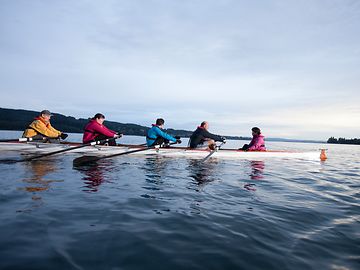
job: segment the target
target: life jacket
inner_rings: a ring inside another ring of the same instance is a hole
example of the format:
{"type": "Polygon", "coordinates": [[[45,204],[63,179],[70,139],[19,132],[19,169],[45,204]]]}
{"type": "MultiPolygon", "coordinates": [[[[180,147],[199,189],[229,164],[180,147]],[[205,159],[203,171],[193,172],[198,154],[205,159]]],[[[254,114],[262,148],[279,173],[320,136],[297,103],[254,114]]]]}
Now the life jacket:
{"type": "Polygon", "coordinates": [[[50,124],[50,122],[47,122],[40,116],[34,118],[33,122],[30,123],[23,133],[22,136],[22,137],[26,137],[27,130],[29,129],[33,130],[40,135],[44,137],[48,137],[45,135],[37,129],[32,126],[31,127],[32,123],[35,121],[40,121],[45,124],[46,127],[48,128],[50,124]]]}
{"type": "MultiPolygon", "coordinates": [[[[154,138],[149,136],[149,132],[151,129],[146,133],[146,138],[149,140],[155,140],[159,138],[160,136],[157,134],[151,134],[156,136],[154,138]]],[[[161,131],[161,129],[158,125],[154,124],[152,124],[152,128],[154,127],[158,127],[161,131]]]]}

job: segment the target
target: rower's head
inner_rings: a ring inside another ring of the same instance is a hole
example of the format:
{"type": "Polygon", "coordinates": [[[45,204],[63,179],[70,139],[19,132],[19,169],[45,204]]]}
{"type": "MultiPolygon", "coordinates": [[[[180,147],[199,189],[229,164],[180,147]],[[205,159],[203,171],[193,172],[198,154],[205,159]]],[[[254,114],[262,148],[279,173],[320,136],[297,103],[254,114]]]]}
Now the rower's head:
{"type": "Polygon", "coordinates": [[[92,119],[96,121],[97,123],[102,124],[103,124],[103,123],[105,120],[105,116],[103,114],[99,113],[97,113],[92,119]]]}
{"type": "Polygon", "coordinates": [[[257,127],[253,127],[252,129],[252,133],[253,137],[255,135],[260,135],[261,134],[261,130],[257,127]]]}
{"type": "Polygon", "coordinates": [[[160,118],[159,117],[156,121],[156,125],[160,127],[163,127],[165,122],[164,119],[160,118]]]}
{"type": "Polygon", "coordinates": [[[209,127],[209,123],[207,121],[203,121],[200,125],[201,127],[207,130],[209,127]]]}
{"type": "Polygon", "coordinates": [[[40,112],[40,117],[41,117],[46,121],[50,121],[50,119],[52,115],[49,110],[44,110],[40,112]]]}

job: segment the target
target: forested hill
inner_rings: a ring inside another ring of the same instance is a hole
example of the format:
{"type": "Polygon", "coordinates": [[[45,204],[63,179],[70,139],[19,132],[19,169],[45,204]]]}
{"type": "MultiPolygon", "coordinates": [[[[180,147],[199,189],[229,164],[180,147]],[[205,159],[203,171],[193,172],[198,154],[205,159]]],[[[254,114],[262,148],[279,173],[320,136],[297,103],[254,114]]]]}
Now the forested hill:
{"type": "MultiPolygon", "coordinates": [[[[23,130],[30,124],[33,119],[39,115],[39,111],[34,111],[15,109],[0,108],[0,130],[23,130]]],[[[84,126],[88,123],[89,119],[82,119],[84,118],[77,119],[71,116],[67,116],[53,112],[54,115],[51,120],[52,125],[57,129],[64,132],[73,133],[83,133],[84,126]]],[[[120,123],[106,120],[104,125],[113,130],[118,131],[126,135],[132,135],[145,136],[146,132],[149,128],[144,126],[128,123],[120,123]]],[[[266,138],[267,141],[299,142],[320,143],[324,141],[306,140],[301,140],[278,138],[266,138]]],[[[174,136],[186,137],[190,137],[193,131],[168,129],[167,132],[174,136]]],[[[220,134],[226,136],[227,139],[238,140],[251,140],[251,137],[233,136],[229,136],[225,134],[220,134]]]]}
{"type": "MultiPolygon", "coordinates": [[[[39,112],[26,110],[0,108],[0,130],[23,130],[30,124],[33,119],[39,115],[39,112]]],[[[54,116],[51,119],[51,123],[55,128],[64,132],[78,133],[82,133],[84,126],[88,123],[89,119],[82,119],[84,118],[77,119],[71,116],[67,116],[57,113],[53,113],[54,116]]],[[[106,120],[105,124],[109,128],[127,135],[135,135],[144,136],[149,128],[141,125],[125,123],[120,123],[106,120]]],[[[189,137],[193,131],[167,129],[167,131],[171,134],[175,136],[176,135],[183,137],[189,137]]]]}
{"type": "Polygon", "coordinates": [[[360,145],[360,139],[354,138],[355,139],[338,138],[339,139],[332,137],[330,137],[327,142],[327,143],[334,144],[349,144],[360,145]]]}

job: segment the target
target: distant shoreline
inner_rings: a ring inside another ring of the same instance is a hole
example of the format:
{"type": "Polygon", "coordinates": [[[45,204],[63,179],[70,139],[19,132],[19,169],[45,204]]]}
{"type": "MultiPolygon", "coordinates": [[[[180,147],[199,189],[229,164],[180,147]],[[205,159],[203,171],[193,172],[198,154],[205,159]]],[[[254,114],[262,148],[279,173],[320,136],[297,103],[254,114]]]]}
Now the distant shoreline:
{"type": "Polygon", "coordinates": [[[355,138],[353,139],[339,138],[338,139],[334,137],[330,137],[327,142],[327,143],[332,144],[341,144],[356,145],[360,145],[360,139],[355,138]]]}
{"type": "MultiPolygon", "coordinates": [[[[38,111],[34,111],[19,109],[0,108],[0,130],[17,131],[23,131],[28,126],[30,121],[40,114],[38,111]]],[[[89,119],[81,118],[77,119],[71,116],[67,116],[57,113],[53,113],[52,124],[57,129],[69,133],[83,133],[84,126],[88,123],[89,119]]],[[[119,132],[128,135],[146,136],[149,127],[131,123],[121,123],[107,120],[106,125],[108,128],[119,132]]],[[[297,139],[275,138],[265,138],[266,141],[294,142],[307,143],[326,143],[326,141],[318,140],[305,140],[297,139]]],[[[164,130],[174,136],[179,136],[185,138],[189,138],[193,132],[188,130],[178,130],[169,128],[164,130]]],[[[246,136],[236,136],[224,135],[227,139],[236,140],[247,140],[249,141],[253,138],[246,136]]]]}
{"type": "MultiPolygon", "coordinates": [[[[328,143],[325,141],[305,140],[288,139],[284,138],[285,139],[279,138],[266,138],[265,141],[280,142],[286,142],[305,143],[328,143]]],[[[230,140],[247,141],[251,140],[251,138],[242,138],[230,136],[226,136],[226,138],[230,140]]],[[[0,129],[0,131],[7,131],[11,132],[12,131],[23,132],[23,130],[14,130],[4,129],[0,129]]],[[[124,135],[129,136],[146,136],[144,135],[126,134],[124,135]]],[[[82,134],[82,132],[71,132],[69,133],[78,134],[82,134]]],[[[186,138],[190,138],[187,136],[182,136],[182,137],[186,138]]]]}

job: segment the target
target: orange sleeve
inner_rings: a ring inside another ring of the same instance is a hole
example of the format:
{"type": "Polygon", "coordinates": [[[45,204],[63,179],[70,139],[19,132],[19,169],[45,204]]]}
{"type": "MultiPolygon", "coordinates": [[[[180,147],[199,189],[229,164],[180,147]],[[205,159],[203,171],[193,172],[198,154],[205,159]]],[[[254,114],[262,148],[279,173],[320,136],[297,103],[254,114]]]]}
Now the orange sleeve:
{"type": "Polygon", "coordinates": [[[48,128],[42,121],[36,120],[38,121],[34,121],[30,126],[43,135],[47,136],[48,137],[53,138],[58,137],[61,133],[61,132],[52,127],[50,123],[48,126],[48,128]]]}

